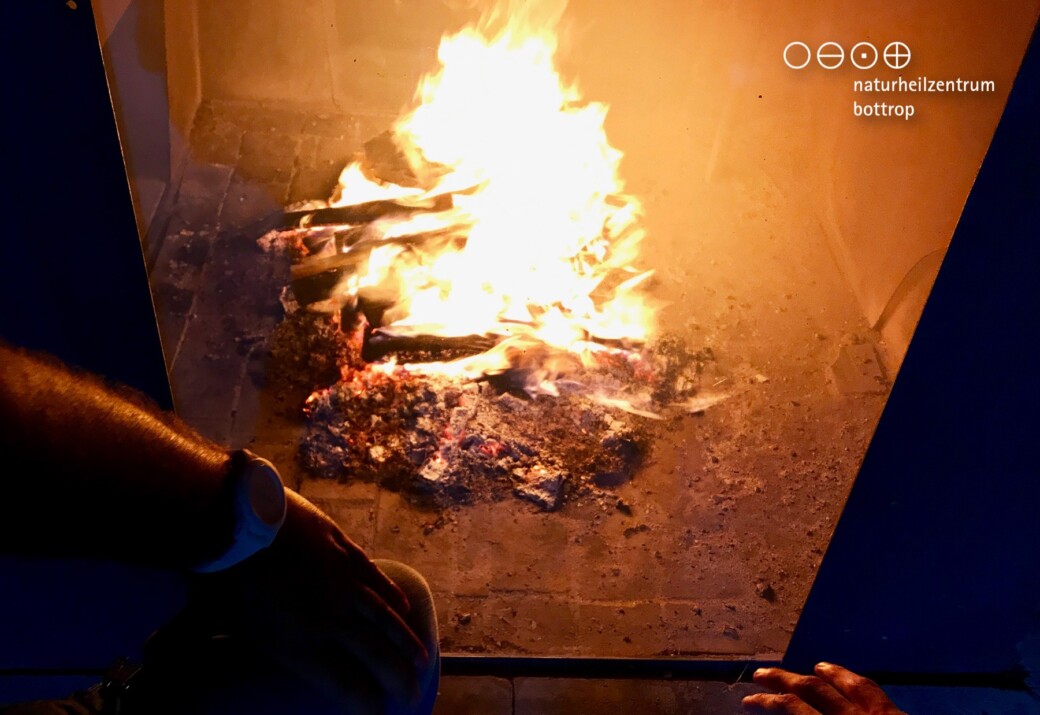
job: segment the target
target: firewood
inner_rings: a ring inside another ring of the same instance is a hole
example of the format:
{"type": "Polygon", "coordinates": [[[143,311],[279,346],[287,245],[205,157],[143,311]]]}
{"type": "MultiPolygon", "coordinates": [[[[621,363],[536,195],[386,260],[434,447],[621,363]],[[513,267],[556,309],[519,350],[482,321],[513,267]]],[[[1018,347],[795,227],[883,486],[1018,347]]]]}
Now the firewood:
{"type": "Polygon", "coordinates": [[[432,246],[439,242],[455,242],[461,244],[465,242],[465,237],[455,229],[446,229],[437,231],[404,235],[385,239],[371,238],[363,238],[347,246],[347,250],[328,256],[305,259],[291,268],[292,280],[304,278],[328,271],[355,267],[365,260],[372,249],[382,246],[394,245],[401,246],[432,246]]]}
{"type": "Polygon", "coordinates": [[[429,360],[451,359],[480,353],[490,349],[498,343],[499,339],[492,336],[474,335],[451,337],[428,335],[400,336],[387,334],[376,329],[366,336],[361,355],[364,360],[372,362],[391,355],[405,356],[409,355],[430,354],[429,360]]]}
{"type": "Polygon", "coordinates": [[[300,211],[289,211],[284,214],[283,225],[286,229],[308,225],[336,225],[369,223],[378,219],[394,216],[404,216],[416,213],[446,211],[453,207],[452,193],[445,193],[424,198],[413,202],[404,199],[368,202],[351,205],[300,211]]]}
{"type": "Polygon", "coordinates": [[[384,182],[409,187],[420,187],[420,181],[404,152],[399,145],[394,134],[390,131],[386,131],[364,143],[362,165],[364,173],[368,176],[374,177],[384,182]]]}
{"type": "Polygon", "coordinates": [[[356,239],[346,251],[327,256],[308,258],[291,267],[291,286],[297,301],[303,306],[329,298],[332,291],[344,274],[364,264],[372,249],[381,246],[394,245],[406,247],[413,246],[422,246],[432,249],[439,244],[453,243],[463,245],[467,238],[456,229],[447,229],[438,231],[406,235],[387,239],[367,238],[356,239]]]}

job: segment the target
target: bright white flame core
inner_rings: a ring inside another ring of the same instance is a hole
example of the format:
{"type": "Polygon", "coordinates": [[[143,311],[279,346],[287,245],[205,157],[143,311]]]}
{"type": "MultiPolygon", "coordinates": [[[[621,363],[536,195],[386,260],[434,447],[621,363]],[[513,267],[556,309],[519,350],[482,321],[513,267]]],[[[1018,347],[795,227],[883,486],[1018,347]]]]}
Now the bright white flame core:
{"type": "MultiPolygon", "coordinates": [[[[418,106],[395,125],[394,136],[415,168],[437,166],[442,173],[426,193],[431,195],[462,187],[477,187],[475,191],[455,195],[449,222],[465,226],[465,246],[450,243],[404,250],[398,245],[377,246],[350,286],[352,293],[372,286],[395,296],[395,305],[386,313],[389,330],[398,334],[479,335],[513,336],[577,354],[587,353],[590,338],[643,342],[652,326],[652,311],[637,287],[649,274],[632,269],[644,231],[638,225],[641,210],[637,199],[624,194],[618,167],[623,154],[609,145],[603,126],[607,106],[597,103],[581,103],[577,88],[563,84],[553,64],[557,43],[554,23],[536,23],[529,12],[521,12],[496,33],[488,32],[486,23],[443,38],[439,50],[440,69],[423,79],[417,93],[418,106]]],[[[423,190],[380,183],[366,177],[355,163],[344,170],[333,202],[338,205],[421,194],[423,190]]],[[[422,214],[391,228],[383,237],[421,232],[422,214]]],[[[493,371],[502,361],[501,351],[490,351],[485,367],[493,371]]]]}

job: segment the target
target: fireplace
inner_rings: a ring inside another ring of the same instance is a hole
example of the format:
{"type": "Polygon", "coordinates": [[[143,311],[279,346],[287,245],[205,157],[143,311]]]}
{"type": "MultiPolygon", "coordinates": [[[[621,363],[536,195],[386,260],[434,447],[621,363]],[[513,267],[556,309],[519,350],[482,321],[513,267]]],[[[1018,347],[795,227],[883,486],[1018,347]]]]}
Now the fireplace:
{"type": "Polygon", "coordinates": [[[345,0],[303,10],[290,3],[101,3],[97,9],[171,382],[179,414],[208,437],[273,458],[288,482],[321,507],[374,556],[399,558],[425,573],[437,596],[445,652],[498,655],[642,657],[770,657],[784,650],[896,374],[1022,53],[990,52],[1010,35],[1024,49],[1029,23],[985,18],[980,10],[925,3],[911,14],[836,17],[804,4],[767,10],[694,4],[536,3],[537,16],[454,3],[403,2],[375,7],[345,0]],[[866,123],[848,110],[847,84],[820,71],[797,75],[781,61],[783,46],[807,33],[839,32],[850,47],[867,28],[885,36],[898,30],[932,73],[973,71],[997,79],[998,93],[949,104],[921,99],[914,134],[893,121],[866,123]],[[489,50],[508,28],[515,34],[506,49],[531,51],[518,66],[549,62],[560,109],[593,138],[520,113],[537,102],[489,50]],[[480,41],[461,66],[486,75],[445,110],[449,125],[429,136],[415,110],[436,105],[453,47],[438,54],[442,36],[480,41]],[[504,184],[506,218],[487,218],[479,199],[504,184]],[[442,134],[477,144],[475,168],[442,134]],[[166,103],[144,103],[139,86],[160,87],[166,103]],[[941,10],[950,21],[938,33],[928,21],[941,10]],[[161,125],[141,118],[143,103],[160,115],[161,125]],[[488,172],[487,155],[509,159],[488,172]],[[555,205],[578,188],[578,204],[555,205]],[[482,225],[498,243],[483,249],[482,225]],[[483,122],[504,124],[475,138],[483,122]],[[586,142],[600,153],[572,155],[586,142]],[[478,318],[457,325],[466,308],[478,318]]]}

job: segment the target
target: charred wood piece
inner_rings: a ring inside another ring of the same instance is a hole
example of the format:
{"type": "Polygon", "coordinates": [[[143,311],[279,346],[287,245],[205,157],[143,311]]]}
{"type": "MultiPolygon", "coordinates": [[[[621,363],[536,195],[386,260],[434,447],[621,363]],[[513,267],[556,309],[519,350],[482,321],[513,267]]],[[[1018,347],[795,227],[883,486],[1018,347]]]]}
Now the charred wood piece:
{"type": "Polygon", "coordinates": [[[429,162],[418,152],[412,151],[410,158],[404,146],[400,143],[400,139],[391,129],[365,142],[362,154],[359,158],[361,168],[364,175],[384,183],[389,183],[408,187],[430,189],[445,175],[451,171],[448,166],[429,162]]]}
{"type": "Polygon", "coordinates": [[[428,335],[406,336],[396,336],[383,333],[377,329],[367,335],[361,353],[362,359],[368,362],[373,362],[392,355],[404,358],[410,356],[416,358],[411,362],[427,362],[458,358],[484,352],[495,346],[500,340],[489,336],[476,335],[449,337],[428,335]]]}
{"type": "Polygon", "coordinates": [[[391,131],[387,131],[365,142],[363,147],[364,153],[362,164],[364,171],[367,175],[376,177],[382,181],[408,187],[420,187],[420,181],[404,152],[391,131]]]}
{"type": "Polygon", "coordinates": [[[367,252],[349,252],[320,257],[310,258],[293,267],[291,273],[291,289],[298,303],[304,306],[330,298],[336,286],[340,281],[343,274],[361,264],[367,257],[367,252]]]}
{"type": "Polygon", "coordinates": [[[300,211],[289,211],[284,214],[283,227],[294,228],[306,226],[356,224],[369,223],[379,219],[394,216],[405,216],[416,213],[447,211],[454,207],[452,193],[444,193],[413,202],[404,200],[384,201],[374,201],[345,206],[331,207],[300,211]]]}

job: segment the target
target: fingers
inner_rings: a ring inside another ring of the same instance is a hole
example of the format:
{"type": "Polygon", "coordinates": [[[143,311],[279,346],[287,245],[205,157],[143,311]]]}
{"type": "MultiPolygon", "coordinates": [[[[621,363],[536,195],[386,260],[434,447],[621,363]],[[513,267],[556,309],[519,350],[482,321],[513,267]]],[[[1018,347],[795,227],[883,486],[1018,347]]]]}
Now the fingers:
{"type": "Polygon", "coordinates": [[[402,618],[410,610],[406,595],[349,539],[335,523],[304,498],[287,489],[290,511],[277,540],[251,569],[239,574],[239,605],[249,604],[252,635],[264,630],[262,640],[273,650],[286,640],[299,639],[294,659],[320,668],[321,681],[364,675],[392,701],[419,698],[419,675],[429,667],[430,658],[421,641],[402,618]],[[351,662],[345,671],[337,672],[339,661],[351,662]],[[318,657],[307,651],[306,643],[318,650],[318,657]]]}
{"type": "Polygon", "coordinates": [[[869,712],[898,712],[894,705],[884,692],[876,683],[845,668],[828,663],[820,663],[814,668],[817,675],[831,685],[852,703],[869,712]]]}
{"type": "Polygon", "coordinates": [[[785,694],[792,694],[805,703],[824,715],[854,715],[856,710],[846,698],[821,677],[801,675],[778,668],[760,668],[754,674],[754,681],[758,684],[785,694]]]}
{"type": "Polygon", "coordinates": [[[777,668],[763,668],[755,672],[754,681],[759,685],[780,691],[781,695],[759,694],[747,697],[743,701],[746,708],[767,712],[777,712],[795,715],[854,715],[867,712],[896,714],[900,712],[877,685],[872,681],[842,667],[826,663],[819,663],[815,669],[817,676],[805,676],[777,668]]]}
{"type": "Polygon", "coordinates": [[[376,627],[387,640],[418,670],[422,670],[429,664],[430,656],[422,642],[407,623],[394,611],[389,608],[374,592],[362,590],[355,606],[367,621],[376,627]]]}
{"type": "Polygon", "coordinates": [[[361,581],[373,591],[391,608],[403,617],[410,611],[410,605],[403,591],[372,562],[360,547],[355,544],[343,533],[339,531],[340,546],[346,553],[357,577],[361,581]]]}
{"type": "Polygon", "coordinates": [[[822,715],[819,711],[809,706],[796,696],[792,694],[772,694],[761,693],[743,697],[742,704],[745,709],[754,712],[781,713],[785,715],[822,715]]]}
{"type": "MultiPolygon", "coordinates": [[[[347,557],[346,567],[351,570],[355,579],[361,581],[380,596],[389,606],[402,615],[406,615],[410,608],[407,598],[400,588],[377,567],[358,545],[353,542],[339,527],[335,522],[309,501],[294,491],[287,489],[286,494],[292,508],[286,521],[310,522],[310,526],[297,526],[298,530],[307,531],[316,530],[322,533],[322,538],[339,553],[347,557]]],[[[306,552],[309,548],[305,547],[301,551],[306,552]]],[[[289,530],[283,526],[283,531],[289,530]]],[[[310,543],[311,548],[316,546],[310,543]]]]}

